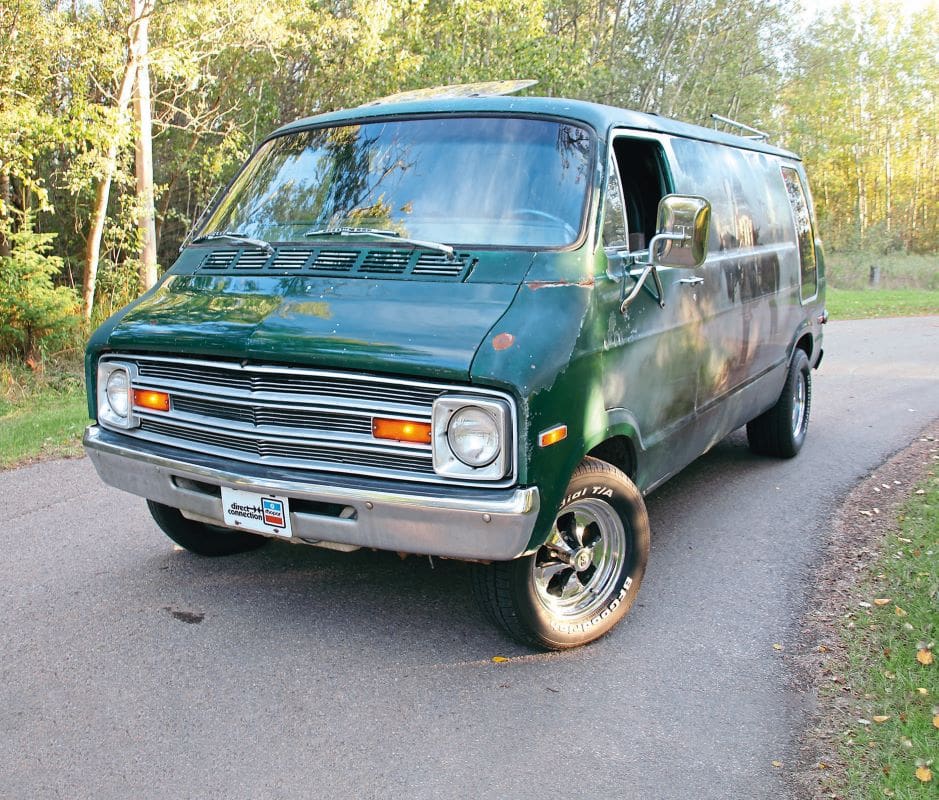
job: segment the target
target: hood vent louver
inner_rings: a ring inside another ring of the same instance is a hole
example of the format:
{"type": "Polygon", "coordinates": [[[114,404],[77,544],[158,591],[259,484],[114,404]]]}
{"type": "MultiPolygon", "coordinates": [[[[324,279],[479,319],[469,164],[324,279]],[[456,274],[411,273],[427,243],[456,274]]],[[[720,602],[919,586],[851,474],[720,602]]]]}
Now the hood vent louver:
{"type": "Polygon", "coordinates": [[[395,250],[372,250],[367,253],[360,269],[365,272],[384,274],[401,274],[405,272],[411,259],[411,253],[407,251],[395,250]]]}
{"type": "Polygon", "coordinates": [[[273,255],[261,250],[250,248],[229,248],[214,250],[208,253],[196,269],[196,274],[219,275],[286,276],[371,277],[430,280],[463,280],[476,262],[469,254],[459,253],[453,257],[437,252],[393,248],[364,250],[356,249],[290,247],[275,247],[273,255]]]}

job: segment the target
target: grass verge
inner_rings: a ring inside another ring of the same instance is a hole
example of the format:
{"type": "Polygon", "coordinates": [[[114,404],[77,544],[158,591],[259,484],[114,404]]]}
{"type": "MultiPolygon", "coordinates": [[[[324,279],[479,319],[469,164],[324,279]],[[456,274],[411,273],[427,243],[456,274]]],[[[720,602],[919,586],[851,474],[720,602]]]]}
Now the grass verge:
{"type": "Polygon", "coordinates": [[[939,602],[939,481],[933,469],[899,515],[899,527],[891,533],[858,588],[860,608],[843,618],[842,638],[846,659],[844,679],[855,701],[841,735],[840,750],[844,763],[845,797],[861,799],[892,797],[912,800],[939,797],[939,745],[939,654],[936,650],[939,602]]]}
{"type": "Polygon", "coordinates": [[[939,291],[933,291],[917,289],[894,289],[890,290],[872,289],[845,289],[829,288],[826,293],[826,307],[832,319],[852,319],[931,315],[939,314],[939,291]]]}
{"type": "Polygon", "coordinates": [[[71,456],[81,454],[80,438],[88,418],[79,360],[45,364],[41,369],[35,371],[21,365],[8,362],[0,363],[0,469],[10,468],[37,458],[71,456]]]}
{"type": "Polygon", "coordinates": [[[903,253],[881,254],[858,252],[837,251],[826,253],[826,269],[829,285],[848,290],[863,290],[869,287],[870,271],[873,266],[880,271],[880,282],[877,288],[885,291],[901,289],[939,291],[939,253],[927,254],[911,254],[903,253]]]}

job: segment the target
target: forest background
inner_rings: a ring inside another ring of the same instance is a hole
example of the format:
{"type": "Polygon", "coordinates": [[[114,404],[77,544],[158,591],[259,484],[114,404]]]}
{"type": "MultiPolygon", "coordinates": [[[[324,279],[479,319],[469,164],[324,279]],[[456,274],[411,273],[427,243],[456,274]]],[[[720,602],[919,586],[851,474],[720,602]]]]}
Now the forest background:
{"type": "Polygon", "coordinates": [[[917,286],[939,290],[934,257],[939,249],[939,48],[939,4],[929,0],[907,14],[885,1],[846,5],[811,18],[795,0],[268,0],[0,0],[0,354],[8,371],[13,363],[40,365],[51,356],[78,352],[91,326],[136,296],[172,264],[180,244],[209,202],[266,133],[295,118],[364,102],[395,91],[442,84],[510,78],[538,78],[534,93],[583,98],[709,125],[711,112],[747,122],[804,156],[815,196],[821,233],[829,252],[852,254],[844,263],[860,263],[885,254],[919,254],[917,286]]]}

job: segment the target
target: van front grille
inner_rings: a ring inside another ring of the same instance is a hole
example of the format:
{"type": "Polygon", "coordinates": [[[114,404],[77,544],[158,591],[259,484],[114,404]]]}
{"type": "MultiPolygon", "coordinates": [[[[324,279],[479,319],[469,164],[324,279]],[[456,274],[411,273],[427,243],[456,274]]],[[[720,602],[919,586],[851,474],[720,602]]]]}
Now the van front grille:
{"type": "MultiPolygon", "coordinates": [[[[228,459],[285,468],[435,483],[458,483],[460,479],[439,477],[434,470],[430,443],[408,443],[374,438],[373,421],[376,417],[405,419],[431,423],[434,400],[447,393],[497,395],[511,404],[512,400],[500,392],[358,373],[167,356],[107,354],[103,359],[131,365],[133,388],[159,390],[170,395],[170,411],[163,412],[137,407],[133,410],[141,425],[125,431],[128,436],[228,459]]],[[[473,481],[474,486],[509,486],[514,478],[513,473],[493,482],[473,481]]]]}

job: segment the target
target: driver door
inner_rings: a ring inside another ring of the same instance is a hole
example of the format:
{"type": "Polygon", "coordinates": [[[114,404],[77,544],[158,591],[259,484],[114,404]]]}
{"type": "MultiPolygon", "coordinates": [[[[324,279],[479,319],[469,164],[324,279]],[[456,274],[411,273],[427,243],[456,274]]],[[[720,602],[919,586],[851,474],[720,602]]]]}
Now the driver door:
{"type": "Polygon", "coordinates": [[[620,308],[622,299],[632,288],[639,270],[635,265],[648,259],[647,242],[654,232],[655,220],[646,218],[669,189],[661,143],[653,139],[623,138],[614,140],[604,198],[603,245],[607,263],[607,274],[616,280],[601,281],[600,304],[608,325],[604,345],[604,399],[607,410],[622,410],[633,419],[647,454],[643,471],[649,473],[641,482],[647,486],[678,470],[695,456],[693,437],[679,435],[694,421],[699,372],[707,350],[698,300],[698,280],[693,269],[659,267],[663,295],[660,304],[652,279],[622,314],[620,308]],[[628,192],[645,193],[630,197],[628,192]],[[663,170],[654,176],[652,169],[663,170]]]}

